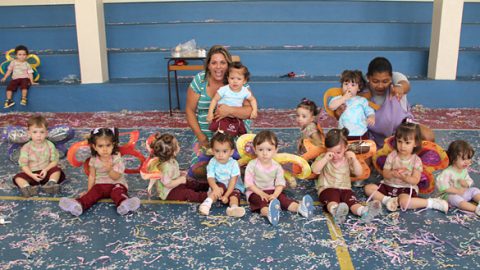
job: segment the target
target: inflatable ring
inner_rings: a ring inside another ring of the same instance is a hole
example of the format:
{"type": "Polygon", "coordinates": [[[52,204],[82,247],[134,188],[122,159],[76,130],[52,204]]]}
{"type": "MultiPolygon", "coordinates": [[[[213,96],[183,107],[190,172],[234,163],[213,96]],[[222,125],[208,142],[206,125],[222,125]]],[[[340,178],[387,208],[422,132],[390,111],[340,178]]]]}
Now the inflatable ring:
{"type": "MultiPolygon", "coordinates": [[[[323,100],[324,106],[324,108],[328,115],[329,115],[335,118],[334,111],[329,108],[328,104],[331,98],[337,96],[339,96],[343,94],[341,88],[329,88],[324,94],[323,100]]],[[[374,110],[378,110],[380,107],[380,106],[369,100],[369,106],[373,108],[374,110]]],[[[370,99],[365,95],[361,95],[368,99],[370,99]]]]}
{"type": "Polygon", "coordinates": [[[153,157],[155,158],[149,158],[144,161],[140,169],[140,174],[142,178],[142,179],[149,180],[157,180],[161,178],[162,177],[162,173],[158,168],[159,161],[157,157],[153,157]]]}
{"type": "Polygon", "coordinates": [[[285,170],[288,176],[290,174],[295,177],[301,179],[306,179],[310,176],[311,172],[311,168],[307,161],[303,158],[299,156],[293,154],[287,153],[278,153],[273,159],[277,162],[282,165],[282,166],[285,170]],[[289,165],[295,165],[301,168],[301,172],[293,172],[293,170],[289,169],[289,165]]]}
{"type": "Polygon", "coordinates": [[[36,54],[29,54],[27,58],[27,62],[29,63],[31,67],[35,69],[39,66],[40,66],[41,62],[39,58],[36,54]]]}
{"type": "Polygon", "coordinates": [[[248,164],[248,162],[256,157],[254,152],[253,145],[253,140],[256,135],[254,134],[248,133],[250,134],[244,134],[240,136],[237,140],[236,145],[237,150],[240,156],[240,158],[238,162],[240,166],[244,166],[248,164]]]}
{"type": "Polygon", "coordinates": [[[79,167],[84,163],[86,163],[86,161],[81,161],[77,160],[76,154],[81,148],[85,149],[87,147],[90,152],[90,147],[87,140],[85,140],[83,141],[77,142],[75,143],[68,149],[67,154],[67,159],[70,164],[74,167],[79,167]]]}
{"type": "MultiPolygon", "coordinates": [[[[428,141],[422,141],[422,147],[417,154],[422,161],[423,166],[423,170],[421,174],[421,178],[418,184],[419,192],[422,194],[427,194],[432,192],[435,187],[433,172],[436,170],[444,169],[448,167],[449,161],[448,156],[444,149],[435,143],[428,141]]],[[[379,150],[373,157],[373,162],[376,169],[382,174],[387,155],[395,149],[395,137],[392,136],[385,139],[385,143],[382,149],[379,150]]]]}
{"type": "MultiPolygon", "coordinates": [[[[131,132],[124,132],[119,134],[119,136],[123,136],[128,135],[130,136],[129,141],[123,145],[119,145],[119,151],[122,157],[126,155],[131,155],[138,159],[140,163],[139,167],[135,169],[126,168],[125,171],[126,174],[135,174],[140,172],[140,169],[145,160],[145,158],[139,151],[135,149],[135,145],[138,140],[139,136],[139,132],[140,131],[136,130],[131,132]]],[[[80,167],[83,163],[85,172],[88,176],[89,167],[88,164],[89,158],[83,162],[78,161],[76,157],[77,152],[83,147],[88,147],[89,149],[88,141],[84,141],[78,142],[71,146],[67,153],[67,159],[71,165],[75,167],[80,167]]]]}
{"type": "MultiPolygon", "coordinates": [[[[281,164],[285,171],[285,178],[289,183],[291,187],[293,187],[292,182],[294,182],[295,178],[306,179],[311,175],[311,169],[307,161],[303,158],[299,156],[293,154],[285,153],[278,153],[274,158],[274,160],[281,164]],[[294,171],[293,167],[300,168],[294,171]]],[[[244,166],[252,159],[256,158],[253,148],[253,140],[256,135],[254,134],[244,134],[237,139],[237,151],[239,152],[240,158],[238,161],[240,166],[244,166]]]]}
{"type": "Polygon", "coordinates": [[[10,60],[9,62],[8,60],[3,62],[0,65],[0,73],[3,75],[7,72],[9,64],[10,64],[10,60]]]}
{"type": "Polygon", "coordinates": [[[5,53],[5,56],[7,60],[7,61],[11,61],[15,59],[15,50],[14,48],[9,50],[5,53]]]}

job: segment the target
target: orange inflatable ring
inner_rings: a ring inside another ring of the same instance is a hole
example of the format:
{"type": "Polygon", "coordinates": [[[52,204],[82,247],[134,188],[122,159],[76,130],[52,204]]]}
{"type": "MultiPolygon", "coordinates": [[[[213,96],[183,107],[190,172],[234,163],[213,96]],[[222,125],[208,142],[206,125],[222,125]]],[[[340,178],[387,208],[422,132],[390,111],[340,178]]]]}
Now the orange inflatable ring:
{"type": "MultiPolygon", "coordinates": [[[[137,143],[139,136],[139,131],[135,129],[135,131],[119,133],[119,136],[124,136],[129,135],[129,141],[124,144],[119,146],[119,151],[121,156],[130,155],[135,157],[139,160],[140,164],[138,168],[134,169],[126,168],[124,173],[131,174],[135,174],[140,172],[140,169],[146,158],[135,148],[136,141],[137,143]]],[[[89,174],[89,168],[88,164],[89,158],[83,162],[77,160],[76,154],[81,147],[89,147],[88,141],[84,141],[78,142],[72,145],[69,149],[67,153],[67,159],[71,165],[75,167],[80,167],[83,163],[84,167],[84,170],[87,175],[89,174]]]]}
{"type": "MultiPolygon", "coordinates": [[[[422,141],[422,148],[417,154],[420,158],[422,160],[423,168],[420,181],[418,185],[420,193],[425,194],[431,193],[435,187],[433,172],[436,170],[444,169],[448,167],[449,161],[448,156],[444,149],[435,143],[428,141],[422,141]]],[[[373,156],[373,162],[376,169],[382,174],[384,165],[387,157],[395,148],[395,137],[392,136],[385,139],[385,143],[382,149],[381,149],[373,156]]]]}

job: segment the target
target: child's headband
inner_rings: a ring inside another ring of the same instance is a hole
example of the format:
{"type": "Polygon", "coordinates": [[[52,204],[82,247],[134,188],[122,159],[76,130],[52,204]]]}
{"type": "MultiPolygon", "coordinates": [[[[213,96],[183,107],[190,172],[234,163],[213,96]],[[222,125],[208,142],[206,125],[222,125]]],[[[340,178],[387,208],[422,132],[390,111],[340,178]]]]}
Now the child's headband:
{"type": "MultiPolygon", "coordinates": [[[[92,130],[92,134],[94,134],[94,135],[99,133],[101,129],[104,129],[102,128],[96,128],[92,130]]],[[[114,134],[115,134],[115,128],[111,127],[112,128],[105,128],[108,129],[114,134]]]]}

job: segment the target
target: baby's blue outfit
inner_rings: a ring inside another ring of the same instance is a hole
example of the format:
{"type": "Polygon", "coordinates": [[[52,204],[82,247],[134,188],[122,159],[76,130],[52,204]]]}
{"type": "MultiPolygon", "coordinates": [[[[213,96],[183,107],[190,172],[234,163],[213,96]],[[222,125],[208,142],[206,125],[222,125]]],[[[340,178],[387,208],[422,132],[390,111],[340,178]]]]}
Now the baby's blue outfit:
{"type": "MultiPolygon", "coordinates": [[[[340,117],[339,122],[339,128],[346,127],[349,131],[348,136],[361,136],[367,132],[367,117],[376,113],[368,104],[368,100],[366,98],[359,96],[355,96],[346,101],[346,109],[340,117]]],[[[329,104],[333,101],[341,97],[342,96],[337,96],[332,98],[329,104]]]]}
{"type": "Polygon", "coordinates": [[[236,184],[234,189],[237,189],[243,193],[245,192],[245,187],[241,179],[240,174],[240,169],[237,161],[231,157],[229,159],[227,163],[223,164],[217,161],[215,157],[212,157],[207,166],[207,178],[215,178],[217,182],[224,184],[228,189],[228,185],[231,178],[235,176],[238,176],[236,184]]]}
{"type": "Polygon", "coordinates": [[[250,97],[251,96],[251,92],[249,91],[247,87],[243,86],[241,90],[238,92],[233,92],[229,86],[230,85],[226,85],[222,87],[216,92],[220,95],[221,98],[218,103],[219,104],[224,104],[233,107],[242,107],[244,100],[250,97]]]}

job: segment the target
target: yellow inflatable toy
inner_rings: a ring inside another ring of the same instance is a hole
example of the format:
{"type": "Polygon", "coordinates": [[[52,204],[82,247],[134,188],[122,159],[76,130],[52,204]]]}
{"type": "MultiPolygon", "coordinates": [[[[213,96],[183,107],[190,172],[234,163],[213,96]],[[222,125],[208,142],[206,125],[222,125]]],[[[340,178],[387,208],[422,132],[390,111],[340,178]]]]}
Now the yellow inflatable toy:
{"type": "MultiPolygon", "coordinates": [[[[307,179],[311,174],[311,170],[310,166],[307,161],[303,158],[299,156],[293,154],[285,153],[278,153],[274,158],[275,161],[282,165],[285,171],[284,175],[286,180],[288,184],[291,188],[295,188],[297,184],[295,178],[303,179],[307,179]],[[293,166],[300,168],[300,170],[294,172],[293,166]]],[[[255,138],[255,134],[244,134],[238,138],[236,145],[241,158],[238,161],[240,166],[245,166],[248,162],[256,157],[254,152],[253,143],[253,139],[255,138]]]]}
{"type": "MultiPolygon", "coordinates": [[[[423,171],[421,175],[421,179],[418,185],[420,193],[425,194],[431,193],[433,191],[435,186],[433,172],[436,170],[444,169],[448,166],[449,162],[448,156],[444,149],[435,143],[430,141],[422,141],[422,149],[417,154],[422,161],[423,167],[423,171]]],[[[385,139],[384,147],[378,151],[373,157],[373,162],[376,169],[381,173],[383,172],[383,168],[388,154],[394,150],[396,142],[394,135],[385,139]]]]}

